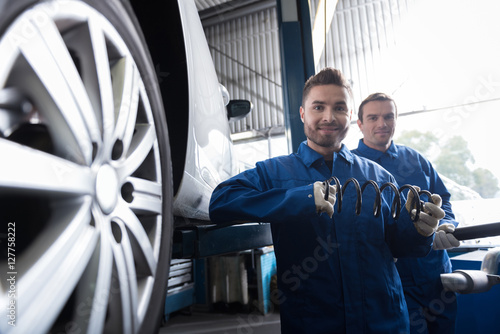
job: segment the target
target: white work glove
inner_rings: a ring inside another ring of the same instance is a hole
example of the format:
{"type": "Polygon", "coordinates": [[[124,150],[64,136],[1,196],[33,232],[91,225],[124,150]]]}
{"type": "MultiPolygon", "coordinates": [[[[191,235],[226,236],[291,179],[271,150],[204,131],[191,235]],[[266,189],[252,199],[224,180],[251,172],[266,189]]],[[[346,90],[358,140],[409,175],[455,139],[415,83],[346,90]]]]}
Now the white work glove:
{"type": "Polygon", "coordinates": [[[450,223],[445,223],[438,226],[435,236],[433,247],[434,250],[441,250],[454,248],[459,246],[460,242],[455,237],[452,233],[455,231],[455,226],[450,223]]]}
{"type": "Polygon", "coordinates": [[[331,219],[334,212],[334,205],[336,201],[336,185],[329,185],[329,193],[328,200],[325,200],[325,182],[318,181],[313,184],[314,198],[317,213],[320,214],[326,212],[331,219]]]}
{"type": "MultiPolygon", "coordinates": [[[[437,194],[431,194],[431,202],[425,202],[423,210],[420,211],[419,220],[414,223],[416,230],[417,228],[418,233],[426,237],[431,236],[436,230],[440,219],[444,218],[445,212],[441,208],[442,201],[441,197],[437,194]]],[[[405,206],[409,213],[410,212],[413,218],[416,214],[416,209],[412,206],[413,196],[413,192],[409,191],[407,201],[405,206]]],[[[416,186],[413,187],[418,191],[420,191],[420,188],[416,186]]],[[[419,200],[418,198],[417,205],[418,204],[419,200]]]]}

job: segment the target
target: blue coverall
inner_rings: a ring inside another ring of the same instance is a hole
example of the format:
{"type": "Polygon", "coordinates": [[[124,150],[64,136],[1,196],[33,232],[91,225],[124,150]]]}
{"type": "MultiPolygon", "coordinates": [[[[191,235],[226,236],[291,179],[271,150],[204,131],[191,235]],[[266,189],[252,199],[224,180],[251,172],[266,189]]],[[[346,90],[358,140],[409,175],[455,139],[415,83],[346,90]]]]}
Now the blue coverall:
{"type": "Polygon", "coordinates": [[[333,156],[333,172],[328,168],[322,155],[310,149],[304,141],[295,154],[273,158],[256,164],[255,168],[246,171],[220,184],[213,192],[210,205],[210,219],[216,223],[236,221],[270,222],[277,264],[278,292],[273,299],[280,304],[281,325],[282,333],[369,333],[409,333],[409,320],[400,280],[393,257],[425,256],[429,251],[434,237],[424,237],[418,234],[405,209],[403,198],[401,214],[397,222],[391,217],[390,208],[394,194],[387,189],[382,194],[382,214],[377,218],[373,216],[374,191],[370,186],[364,192],[362,210],[359,216],[354,215],[356,192],[352,184],[347,185],[340,213],[336,204],[333,220],[325,213],[317,215],[313,192],[313,183],[336,176],[342,184],[353,176],[362,184],[367,180],[376,180],[379,185],[396,181],[389,173],[371,161],[354,155],[343,145],[340,151],[333,156]]]}
{"type": "MultiPolygon", "coordinates": [[[[409,259],[399,259],[396,265],[402,281],[410,318],[411,332],[420,334],[431,333],[454,333],[457,308],[456,295],[452,292],[444,292],[440,277],[441,273],[451,273],[451,263],[448,254],[445,250],[432,250],[426,257],[409,259]],[[431,309],[424,311],[422,305],[431,309]]],[[[446,214],[439,224],[451,223],[457,226],[450,202],[450,194],[432,164],[415,150],[405,146],[397,145],[392,142],[389,148],[385,153],[366,146],[361,138],[357,148],[351,152],[377,162],[394,176],[399,185],[410,184],[440,195],[442,199],[442,208],[446,214]]]]}

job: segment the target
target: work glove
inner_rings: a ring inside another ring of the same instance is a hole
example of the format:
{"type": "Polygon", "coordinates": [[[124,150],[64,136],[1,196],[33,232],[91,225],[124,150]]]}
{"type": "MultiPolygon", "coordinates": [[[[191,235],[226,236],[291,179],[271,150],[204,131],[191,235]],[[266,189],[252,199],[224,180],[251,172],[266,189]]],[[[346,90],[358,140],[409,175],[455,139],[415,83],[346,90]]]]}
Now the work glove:
{"type": "Polygon", "coordinates": [[[326,190],[325,182],[318,181],[313,184],[314,197],[316,209],[317,213],[320,214],[326,212],[331,219],[334,212],[334,205],[336,201],[336,186],[328,184],[329,190],[328,198],[329,199],[325,200],[325,196],[326,190]]]}
{"type": "Polygon", "coordinates": [[[439,225],[435,234],[435,237],[433,245],[433,249],[436,250],[450,249],[451,248],[457,247],[461,244],[455,237],[452,233],[455,231],[455,226],[450,223],[446,223],[439,225]]]}
{"type": "MultiPolygon", "coordinates": [[[[437,194],[431,194],[431,202],[425,202],[423,205],[423,210],[421,210],[418,221],[414,222],[415,228],[417,229],[418,233],[426,237],[431,236],[436,230],[440,219],[444,218],[445,212],[441,208],[442,201],[441,197],[437,194]]],[[[416,214],[416,210],[415,207],[412,207],[413,196],[413,192],[409,190],[407,201],[405,206],[408,211],[413,218],[416,214]]],[[[413,187],[418,191],[420,191],[420,188],[416,186],[413,187]]],[[[420,200],[417,198],[417,205],[419,205],[420,200]]]]}

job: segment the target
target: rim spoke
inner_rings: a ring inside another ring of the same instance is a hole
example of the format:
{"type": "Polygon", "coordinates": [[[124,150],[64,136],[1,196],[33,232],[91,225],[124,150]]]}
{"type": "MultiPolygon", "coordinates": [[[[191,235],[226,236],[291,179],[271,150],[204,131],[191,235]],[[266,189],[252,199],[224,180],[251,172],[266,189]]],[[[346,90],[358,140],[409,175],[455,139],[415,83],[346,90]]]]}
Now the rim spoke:
{"type": "MultiPolygon", "coordinates": [[[[60,35],[56,29],[49,29],[54,24],[49,22],[44,28],[43,35],[38,34],[39,38],[35,38],[26,44],[20,44],[20,48],[27,61],[34,70],[38,78],[45,88],[69,127],[77,142],[81,151],[85,164],[90,165],[93,154],[93,150],[92,141],[98,140],[99,137],[93,138],[96,134],[93,129],[89,134],[89,130],[84,120],[91,122],[87,125],[96,129],[95,125],[97,124],[95,118],[89,117],[91,114],[91,108],[84,89],[75,91],[72,87],[81,87],[82,84],[75,67],[60,35]],[[55,48],[57,53],[57,62],[50,48],[55,48]],[[81,109],[84,110],[84,114],[88,116],[87,119],[82,118],[81,109]],[[79,82],[78,85],[70,80],[75,80],[79,82]],[[51,39],[50,46],[45,43],[51,39]],[[78,102],[85,103],[82,107],[78,102]],[[62,62],[62,67],[57,63],[62,62]]],[[[31,26],[35,31],[36,29],[32,24],[31,26]]]]}
{"type": "Polygon", "coordinates": [[[0,166],[0,192],[3,188],[19,190],[37,190],[47,193],[58,193],[82,195],[90,194],[93,192],[92,181],[92,176],[89,168],[72,163],[52,155],[14,143],[4,139],[0,139],[0,151],[4,156],[9,157],[0,166]]]}
{"type": "Polygon", "coordinates": [[[128,151],[131,142],[135,127],[137,115],[137,111],[139,100],[139,74],[135,66],[132,62],[130,58],[123,58],[113,67],[112,71],[114,80],[115,107],[119,110],[118,118],[116,124],[115,133],[116,139],[122,140],[124,151],[128,151]]]}
{"type": "Polygon", "coordinates": [[[120,230],[121,236],[121,240],[119,244],[113,244],[113,254],[115,255],[117,271],[119,275],[120,289],[122,297],[125,289],[126,290],[129,300],[128,304],[122,300],[127,307],[124,311],[124,317],[129,318],[132,324],[132,328],[136,326],[138,322],[138,316],[137,312],[138,308],[138,293],[136,272],[135,270],[134,255],[125,225],[120,220],[115,221],[120,230]]]}
{"type": "MultiPolygon", "coordinates": [[[[8,69],[12,68],[15,61],[18,56],[19,50],[17,46],[19,44],[7,39],[0,39],[0,63],[4,68],[8,69]]],[[[0,87],[3,87],[8,75],[8,71],[0,71],[0,87]]],[[[11,33],[18,33],[16,30],[11,33]]]]}
{"type": "MultiPolygon", "coordinates": [[[[110,299],[110,304],[114,304],[118,307],[114,307],[115,313],[110,313],[111,323],[115,323],[121,321],[123,327],[120,329],[125,333],[131,333],[135,321],[137,320],[130,316],[134,314],[134,309],[137,310],[137,300],[134,304],[134,300],[137,295],[134,296],[134,289],[136,277],[133,271],[133,260],[131,265],[128,260],[128,256],[122,244],[117,244],[113,239],[112,244],[113,255],[119,287],[119,295],[114,294],[110,299]],[[121,314],[116,313],[117,309],[119,309],[118,304],[121,306],[121,314]],[[120,298],[120,303],[116,300],[120,298]]],[[[123,230],[121,226],[116,228],[121,230],[122,236],[121,242],[126,243],[123,230]]]]}
{"type": "MultiPolygon", "coordinates": [[[[113,254],[111,245],[108,241],[110,236],[101,229],[102,231],[98,253],[95,254],[94,268],[91,268],[97,272],[91,272],[85,273],[89,276],[82,279],[94,282],[94,277],[96,282],[94,291],[89,285],[82,286],[79,292],[79,298],[83,303],[90,301],[90,308],[91,312],[88,323],[87,333],[101,333],[104,327],[106,317],[108,301],[110,297],[113,262],[113,254]]],[[[109,223],[109,219],[103,217],[99,211],[95,210],[94,215],[97,226],[103,226],[109,223]]],[[[80,322],[83,322],[82,327],[86,326],[86,319],[79,319],[80,322]]]]}
{"type": "Polygon", "coordinates": [[[117,169],[118,174],[123,178],[132,175],[139,167],[144,161],[155,143],[156,135],[153,127],[149,125],[143,125],[137,127],[132,143],[130,147],[128,156],[122,161],[120,165],[117,169]]]}
{"type": "Polygon", "coordinates": [[[131,177],[126,179],[133,187],[132,200],[129,205],[129,206],[134,212],[138,212],[150,214],[162,214],[162,191],[161,184],[157,182],[131,177]]]}
{"type": "Polygon", "coordinates": [[[109,64],[109,60],[105,37],[101,25],[94,19],[90,18],[88,21],[93,51],[93,56],[95,63],[100,94],[102,110],[103,126],[103,138],[106,143],[110,141],[115,124],[115,115],[113,97],[113,91],[109,64]]]}
{"type": "Polygon", "coordinates": [[[136,258],[139,258],[145,262],[141,264],[147,264],[147,271],[150,275],[154,276],[155,275],[158,256],[153,249],[151,242],[141,222],[133,212],[129,208],[124,205],[120,205],[117,211],[121,220],[123,221],[128,230],[137,242],[138,249],[134,251],[136,258]]]}
{"type": "Polygon", "coordinates": [[[35,22],[45,43],[52,54],[65,80],[67,86],[71,91],[73,97],[83,119],[92,142],[97,143],[101,141],[100,136],[99,125],[91,103],[81,78],[62,37],[59,33],[53,21],[41,22],[35,20],[35,22]]]}

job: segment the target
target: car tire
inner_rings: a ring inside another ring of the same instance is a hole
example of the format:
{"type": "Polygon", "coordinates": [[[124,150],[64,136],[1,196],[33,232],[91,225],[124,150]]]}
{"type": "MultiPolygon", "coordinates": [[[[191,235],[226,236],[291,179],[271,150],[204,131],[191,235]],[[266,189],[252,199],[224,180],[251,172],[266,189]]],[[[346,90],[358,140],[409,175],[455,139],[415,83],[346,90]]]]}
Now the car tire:
{"type": "Polygon", "coordinates": [[[165,114],[154,68],[138,23],[129,4],[118,0],[52,1],[0,0],[0,151],[3,161],[0,165],[0,220],[4,230],[0,232],[1,262],[0,302],[7,310],[7,321],[0,322],[0,333],[157,333],[161,322],[169,271],[173,223],[172,206],[172,169],[165,114]]]}

